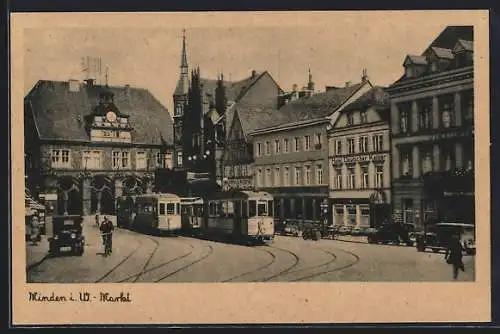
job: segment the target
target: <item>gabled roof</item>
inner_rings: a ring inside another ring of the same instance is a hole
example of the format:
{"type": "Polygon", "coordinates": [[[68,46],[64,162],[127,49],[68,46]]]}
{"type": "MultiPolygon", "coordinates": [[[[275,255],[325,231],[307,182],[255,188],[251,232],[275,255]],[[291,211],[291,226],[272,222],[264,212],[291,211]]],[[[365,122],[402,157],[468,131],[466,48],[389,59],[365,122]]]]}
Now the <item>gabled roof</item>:
{"type": "Polygon", "coordinates": [[[453,50],[456,50],[457,47],[461,47],[464,50],[473,52],[473,41],[466,40],[460,39],[459,38],[453,50]]]}
{"type": "Polygon", "coordinates": [[[246,108],[235,108],[235,118],[238,117],[239,118],[241,127],[244,135],[246,137],[252,132],[259,129],[277,125],[280,124],[285,123],[290,119],[287,115],[278,111],[277,109],[271,108],[248,107],[246,108]]]}
{"type": "Polygon", "coordinates": [[[441,48],[437,47],[431,47],[430,50],[435,54],[437,58],[450,60],[454,59],[454,55],[452,50],[450,49],[441,48]]]}
{"type": "Polygon", "coordinates": [[[377,106],[385,108],[390,106],[389,101],[389,95],[386,91],[386,87],[377,86],[373,86],[372,88],[356,100],[351,103],[343,109],[343,111],[352,110],[369,107],[370,106],[377,106]]]}
{"type": "MultiPolygon", "coordinates": [[[[83,85],[77,92],[70,92],[68,82],[39,80],[25,98],[25,107],[30,108],[41,139],[89,141],[89,137],[85,129],[85,117],[92,113],[98,104],[98,97],[103,87],[98,85],[88,86],[83,85]]],[[[114,105],[124,114],[129,116],[129,122],[132,128],[132,139],[134,143],[162,145],[161,144],[173,144],[173,122],[167,109],[146,89],[130,87],[108,87],[114,95],[114,105]]]]}
{"type": "Polygon", "coordinates": [[[405,59],[404,63],[405,67],[408,63],[409,62],[416,65],[427,65],[427,58],[424,56],[408,55],[405,59]]]}

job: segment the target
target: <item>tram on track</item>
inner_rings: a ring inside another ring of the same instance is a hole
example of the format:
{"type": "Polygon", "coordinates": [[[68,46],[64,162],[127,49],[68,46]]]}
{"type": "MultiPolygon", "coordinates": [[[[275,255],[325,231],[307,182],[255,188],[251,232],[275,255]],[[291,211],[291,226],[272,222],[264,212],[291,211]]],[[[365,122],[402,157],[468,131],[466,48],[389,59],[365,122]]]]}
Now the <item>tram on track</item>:
{"type": "Polygon", "coordinates": [[[204,213],[205,219],[203,227],[204,234],[213,235],[220,235],[242,240],[249,240],[263,242],[273,241],[274,235],[273,202],[273,196],[267,192],[257,191],[243,191],[236,190],[215,193],[207,198],[204,202],[204,213]]]}
{"type": "Polygon", "coordinates": [[[201,228],[203,224],[204,214],[204,202],[203,198],[199,197],[181,197],[181,220],[182,230],[186,232],[194,233],[198,232],[201,228]]]}
{"type": "Polygon", "coordinates": [[[117,226],[123,228],[131,228],[135,214],[135,200],[136,196],[118,196],[116,204],[117,226]]]}

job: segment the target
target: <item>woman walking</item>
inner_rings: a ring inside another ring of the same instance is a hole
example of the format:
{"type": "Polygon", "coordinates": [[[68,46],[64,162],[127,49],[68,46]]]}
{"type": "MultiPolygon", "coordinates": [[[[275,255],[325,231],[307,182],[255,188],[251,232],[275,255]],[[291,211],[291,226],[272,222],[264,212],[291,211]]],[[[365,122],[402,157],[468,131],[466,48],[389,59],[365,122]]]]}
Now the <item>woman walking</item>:
{"type": "Polygon", "coordinates": [[[38,217],[34,216],[33,216],[31,220],[31,237],[32,245],[36,246],[40,235],[40,228],[38,220],[38,217]]]}
{"type": "Polygon", "coordinates": [[[453,267],[453,279],[456,280],[458,276],[459,269],[465,272],[464,264],[462,260],[463,254],[463,248],[458,235],[454,234],[451,239],[450,243],[446,251],[445,258],[448,264],[451,264],[453,267]]]}

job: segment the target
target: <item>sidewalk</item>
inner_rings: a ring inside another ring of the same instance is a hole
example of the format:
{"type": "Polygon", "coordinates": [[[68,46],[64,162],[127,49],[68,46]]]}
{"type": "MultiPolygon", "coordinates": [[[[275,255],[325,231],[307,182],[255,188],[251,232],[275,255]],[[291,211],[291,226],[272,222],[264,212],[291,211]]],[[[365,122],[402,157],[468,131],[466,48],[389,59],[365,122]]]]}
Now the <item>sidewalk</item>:
{"type": "Polygon", "coordinates": [[[37,265],[43,261],[48,256],[49,244],[47,240],[47,235],[41,235],[41,241],[38,242],[37,245],[32,245],[31,241],[25,241],[26,247],[26,264],[27,270],[37,265]]]}

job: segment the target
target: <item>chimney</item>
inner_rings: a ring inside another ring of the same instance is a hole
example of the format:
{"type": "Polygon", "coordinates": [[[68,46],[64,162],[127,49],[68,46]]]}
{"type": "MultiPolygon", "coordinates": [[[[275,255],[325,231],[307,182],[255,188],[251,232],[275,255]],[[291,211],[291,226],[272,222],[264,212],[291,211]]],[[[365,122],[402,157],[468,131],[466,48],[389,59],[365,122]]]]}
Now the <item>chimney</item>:
{"type": "Polygon", "coordinates": [[[362,82],[364,82],[368,81],[367,70],[366,68],[363,68],[362,73],[362,82]]]}
{"type": "Polygon", "coordinates": [[[74,79],[70,79],[69,82],[69,91],[72,92],[78,92],[80,89],[80,85],[78,80],[74,79]]]}
{"type": "Polygon", "coordinates": [[[346,81],[345,83],[345,87],[349,87],[351,84],[351,82],[350,81],[346,81]]]}
{"type": "Polygon", "coordinates": [[[129,97],[130,91],[130,86],[131,85],[127,84],[124,86],[125,96],[128,97],[129,97]]]}
{"type": "Polygon", "coordinates": [[[293,92],[296,92],[298,87],[298,85],[297,84],[293,84],[292,89],[293,92]]]}
{"type": "Polygon", "coordinates": [[[87,85],[87,87],[93,87],[94,85],[94,79],[86,79],[85,81],[87,85]]]}
{"type": "Polygon", "coordinates": [[[251,74],[251,78],[254,78],[256,75],[256,71],[254,70],[252,70],[251,74]]]}

